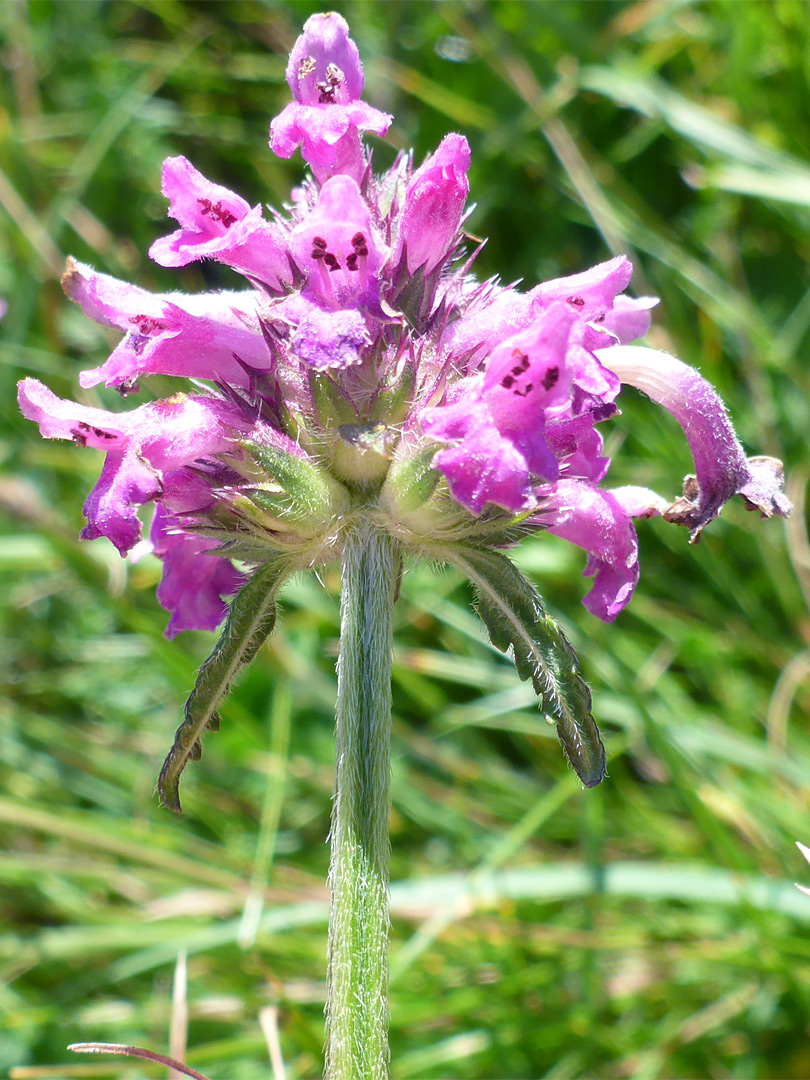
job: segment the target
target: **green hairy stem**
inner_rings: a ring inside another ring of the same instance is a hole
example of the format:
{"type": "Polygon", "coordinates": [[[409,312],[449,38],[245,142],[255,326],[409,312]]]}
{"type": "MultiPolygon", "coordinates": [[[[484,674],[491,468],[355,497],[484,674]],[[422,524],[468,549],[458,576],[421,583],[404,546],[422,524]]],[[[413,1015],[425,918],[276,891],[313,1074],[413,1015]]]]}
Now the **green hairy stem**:
{"type": "Polygon", "coordinates": [[[399,556],[395,541],[367,523],[350,532],[342,557],[341,630],[336,723],[336,776],[332,826],[330,879],[331,895],[328,973],[326,1067],[327,1080],[382,1080],[388,1074],[388,913],[392,620],[399,556]]]}

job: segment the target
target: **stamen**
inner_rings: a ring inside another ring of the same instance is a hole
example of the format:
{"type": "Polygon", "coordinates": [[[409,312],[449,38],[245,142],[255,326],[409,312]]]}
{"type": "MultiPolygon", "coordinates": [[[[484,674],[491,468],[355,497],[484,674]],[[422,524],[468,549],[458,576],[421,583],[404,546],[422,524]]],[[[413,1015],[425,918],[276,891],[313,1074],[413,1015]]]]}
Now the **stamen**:
{"type": "Polygon", "coordinates": [[[129,346],[136,356],[140,355],[143,349],[150,339],[146,334],[132,332],[127,339],[129,346]]]}
{"type": "Polygon", "coordinates": [[[319,104],[331,104],[336,103],[336,93],[344,79],[344,75],[341,69],[331,62],[327,67],[326,72],[326,80],[322,82],[318,82],[316,86],[319,91],[319,104]]]}
{"type": "Polygon", "coordinates": [[[541,381],[543,387],[547,392],[555,386],[559,379],[559,368],[555,366],[556,367],[549,368],[545,375],[541,381]]]}
{"type": "Polygon", "coordinates": [[[210,216],[214,221],[221,222],[227,229],[238,220],[227,208],[223,208],[220,200],[214,205],[208,198],[200,198],[197,201],[201,208],[201,213],[205,216],[210,216]]]}
{"type": "Polygon", "coordinates": [[[523,353],[517,348],[512,351],[512,358],[520,358],[520,363],[512,369],[512,375],[519,376],[529,368],[530,362],[528,355],[523,353]]]}

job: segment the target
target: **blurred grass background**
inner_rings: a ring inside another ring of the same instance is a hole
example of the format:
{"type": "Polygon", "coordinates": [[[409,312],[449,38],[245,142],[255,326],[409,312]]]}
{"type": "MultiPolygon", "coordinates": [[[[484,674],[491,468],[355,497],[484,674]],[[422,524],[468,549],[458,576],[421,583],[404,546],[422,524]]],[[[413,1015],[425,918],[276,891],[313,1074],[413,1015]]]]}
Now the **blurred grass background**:
{"type": "MultiPolygon", "coordinates": [[[[601,626],[581,608],[583,555],[552,537],[525,544],[519,555],[579,648],[607,745],[611,775],[599,789],[582,792],[510,662],[485,644],[460,579],[412,568],[398,609],[393,786],[392,1074],[396,1078],[810,1077],[810,903],[790,883],[810,876],[792,841],[810,841],[810,552],[806,531],[810,213],[810,10],[805,2],[376,2],[335,4],[348,18],[366,65],[367,100],[397,115],[391,139],[373,150],[380,169],[404,146],[424,157],[448,130],[463,131],[473,146],[471,231],[489,238],[478,273],[534,282],[627,251],[638,267],[634,291],[662,296],[650,341],[697,365],[721,389],[748,449],[784,457],[797,512],[791,524],[761,523],[735,505],[690,549],[684,530],[641,522],[642,582],[631,605],[613,626],[601,626]]],[[[266,147],[268,120],[289,100],[283,66],[312,3],[7,0],[0,8],[0,293],[11,305],[0,330],[3,430],[0,751],[0,1071],[21,1077],[160,1076],[140,1062],[66,1059],[68,1041],[98,1039],[166,1049],[177,953],[188,952],[188,1062],[214,1077],[242,1080],[272,1075],[258,1013],[276,1006],[287,1077],[317,1077],[321,1069],[327,846],[331,783],[337,574],[295,581],[286,591],[281,629],[239,683],[185,788],[183,819],[158,810],[153,783],[210,634],[161,639],[166,617],[155,601],[158,563],[123,564],[107,542],[78,544],[82,503],[100,468],[100,456],[43,440],[13,409],[14,381],[33,373],[62,395],[115,406],[115,393],[77,391],[77,370],[103,362],[114,340],[63,298],[57,280],[67,253],[153,289],[233,287],[225,267],[198,264],[173,273],[148,262],[148,245],[170,228],[158,184],[162,158],[179,153],[250,200],[280,205],[301,173],[301,160],[277,161],[266,147]]],[[[691,464],[680,430],[668,416],[628,390],[610,434],[613,483],[639,482],[674,496],[691,464]]],[[[142,397],[170,393],[170,380],[152,379],[142,397]]]]}

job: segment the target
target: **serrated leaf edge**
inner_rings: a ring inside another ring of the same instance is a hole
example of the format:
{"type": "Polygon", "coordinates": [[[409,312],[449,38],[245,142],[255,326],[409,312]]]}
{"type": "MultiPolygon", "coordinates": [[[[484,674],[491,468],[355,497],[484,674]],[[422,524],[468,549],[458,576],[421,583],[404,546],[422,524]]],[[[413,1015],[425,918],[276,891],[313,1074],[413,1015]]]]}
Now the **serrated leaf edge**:
{"type": "MultiPolygon", "coordinates": [[[[538,645],[525,628],[522,621],[503,598],[463,555],[458,549],[434,548],[431,553],[458,568],[468,579],[504,616],[515,629],[521,640],[528,645],[530,654],[536,661],[545,686],[544,695],[552,701],[558,713],[559,721],[567,724],[579,736],[579,722],[563,697],[556,689],[556,681],[538,645]]],[[[596,738],[602,751],[603,766],[599,778],[590,783],[579,777],[589,787],[594,786],[602,780],[605,772],[604,759],[604,750],[596,723],[590,712],[591,695],[589,689],[579,675],[575,664],[572,674],[582,685],[586,693],[590,716],[594,726],[596,738]]],[[[509,563],[508,559],[499,552],[489,551],[477,553],[509,563]]],[[[557,627],[564,647],[574,651],[562,631],[557,627]]],[[[510,562],[513,570],[534,594],[533,588],[510,562]]],[[[548,618],[538,596],[534,595],[543,616],[548,618]]],[[[560,740],[570,760],[564,740],[560,740]]],[[[576,765],[570,762],[579,776],[576,765]]]]}
{"type": "MultiPolygon", "coordinates": [[[[290,560],[279,560],[268,564],[257,571],[234,599],[225,625],[213,651],[200,667],[195,684],[185,704],[184,711],[185,718],[176,731],[173,744],[165,759],[158,778],[158,792],[161,805],[178,813],[182,811],[178,793],[180,777],[191,760],[199,760],[201,753],[200,735],[207,728],[217,731],[219,720],[216,709],[226,694],[233,678],[245,662],[259,628],[276,602],[277,591],[295,568],[290,560]],[[211,665],[220,654],[228,639],[236,606],[244,591],[258,585],[257,578],[266,576],[272,578],[272,584],[252,617],[248,631],[241,636],[242,647],[235,649],[207,703],[198,717],[192,718],[191,714],[203,681],[211,665]]],[[[274,627],[272,626],[253,649],[253,656],[274,627]]]]}

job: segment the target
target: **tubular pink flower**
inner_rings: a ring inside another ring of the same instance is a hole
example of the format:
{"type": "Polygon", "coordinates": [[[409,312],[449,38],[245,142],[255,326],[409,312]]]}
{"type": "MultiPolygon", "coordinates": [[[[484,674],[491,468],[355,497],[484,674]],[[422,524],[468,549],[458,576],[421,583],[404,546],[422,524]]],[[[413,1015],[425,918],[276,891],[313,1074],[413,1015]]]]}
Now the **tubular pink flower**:
{"type": "Polygon", "coordinates": [[[438,148],[413,175],[407,189],[400,224],[398,242],[394,252],[393,263],[397,265],[404,252],[408,272],[413,273],[420,267],[426,276],[444,262],[457,243],[459,230],[469,189],[467,174],[470,163],[470,151],[466,138],[457,134],[448,134],[438,148]]]}
{"type": "Polygon", "coordinates": [[[388,253],[372,225],[369,209],[356,182],[347,176],[336,176],[326,182],[321,189],[315,207],[293,231],[289,247],[297,264],[307,276],[307,292],[327,307],[355,307],[362,303],[375,303],[379,296],[379,273],[388,253]]]}
{"type": "Polygon", "coordinates": [[[584,480],[560,480],[549,497],[542,501],[537,516],[531,520],[543,525],[551,532],[586,550],[589,556],[584,575],[594,577],[594,585],[582,602],[591,613],[604,621],[613,621],[630,600],[639,578],[638,543],[632,517],[649,517],[662,512],[666,505],[665,501],[647,489],[632,487],[603,491],[584,480]]]}
{"type": "Polygon", "coordinates": [[[129,390],[140,376],[159,374],[220,380],[237,385],[248,385],[244,364],[262,370],[270,367],[270,358],[258,327],[255,293],[221,293],[193,296],[182,294],[155,294],[116,279],[70,259],[62,283],[66,295],[81,305],[86,314],[97,322],[123,331],[126,335],[102,367],[80,373],[80,386],[88,388],[101,383],[129,390]]]}
{"type": "Polygon", "coordinates": [[[683,496],[674,501],[664,514],[666,521],[687,526],[690,530],[690,542],[696,542],[705,526],[718,515],[724,504],[735,494],[741,495],[750,509],[759,509],[764,517],[789,515],[792,506],[782,491],[783,473],[781,462],[769,457],[746,457],[723,403],[711,385],[694,369],[663,352],[641,347],[618,346],[600,352],[600,359],[614,371],[622,381],[642,391],[672,414],[683,428],[695,463],[695,475],[686,477],[683,496]]]}
{"type": "Polygon", "coordinates": [[[343,173],[360,182],[367,166],[359,138],[359,132],[369,131],[379,136],[385,135],[393,118],[361,101],[364,80],[357,48],[349,36],[348,24],[335,12],[315,15],[308,20],[291,53],[287,69],[287,80],[295,99],[271,123],[270,148],[280,156],[288,159],[299,145],[317,180],[322,183],[332,175],[343,173]]]}
{"type": "Polygon", "coordinates": [[[457,444],[436,454],[433,467],[444,473],[454,497],[478,514],[488,501],[513,511],[528,509],[533,502],[532,481],[537,477],[553,481],[558,476],[558,462],[545,440],[545,415],[565,412],[570,396],[570,378],[566,366],[566,350],[574,315],[561,304],[552,305],[530,328],[506,340],[493,351],[483,378],[453,405],[426,409],[421,418],[422,428],[434,440],[457,444]]]}
{"type": "Polygon", "coordinates": [[[629,283],[633,268],[626,256],[619,256],[579,274],[542,283],[525,295],[514,289],[482,288],[472,301],[464,319],[449,324],[443,336],[443,342],[452,353],[469,357],[467,370],[472,370],[499,341],[529,325],[552,304],[564,303],[576,317],[569,360],[573,381],[588,393],[616,396],[620,383],[596,358],[593,351],[614,345],[617,340],[624,344],[646,333],[649,328],[648,310],[658,302],[653,298],[634,299],[620,295],[629,283]]]}
{"type": "Polygon", "coordinates": [[[23,415],[39,424],[42,437],[66,439],[107,451],[107,457],[99,480],[85,503],[84,512],[88,522],[82,533],[83,540],[107,536],[123,556],[141,538],[141,526],[135,507],[156,498],[162,491],[162,474],[219,453],[232,446],[239,431],[247,431],[248,425],[240,411],[228,402],[179,394],[167,400],[148,403],[128,413],[115,414],[61,399],[36,380],[28,378],[20,382],[18,400],[23,415]]]}
{"type": "Polygon", "coordinates": [[[628,286],[632,273],[632,265],[626,256],[619,256],[579,274],[553,280],[539,285],[530,294],[538,307],[545,309],[549,304],[563,302],[578,315],[577,322],[572,335],[572,346],[569,358],[573,381],[587,393],[611,400],[619,393],[619,382],[609,369],[600,364],[594,351],[613,345],[620,336],[608,328],[615,325],[625,334],[646,333],[650,320],[638,312],[639,302],[619,295],[628,286]],[[613,314],[618,302],[618,312],[613,314]]]}
{"type": "Polygon", "coordinates": [[[208,553],[218,547],[217,541],[186,532],[183,521],[158,504],[155,510],[150,535],[153,551],[163,562],[163,573],[157,592],[157,598],[162,607],[171,612],[171,618],[165,632],[168,639],[185,630],[215,630],[227,613],[228,607],[223,598],[232,595],[246,580],[226,558],[208,553]]]}
{"type": "Polygon", "coordinates": [[[164,160],[162,175],[162,192],[170,201],[169,215],[180,223],[181,229],[157,241],[150,248],[150,257],[162,266],[179,267],[208,257],[219,261],[275,290],[282,291],[291,283],[291,273],[284,236],[278,226],[262,220],[262,206],[251,208],[246,201],[226,188],[208,181],[186,158],[177,156],[164,160]]]}

